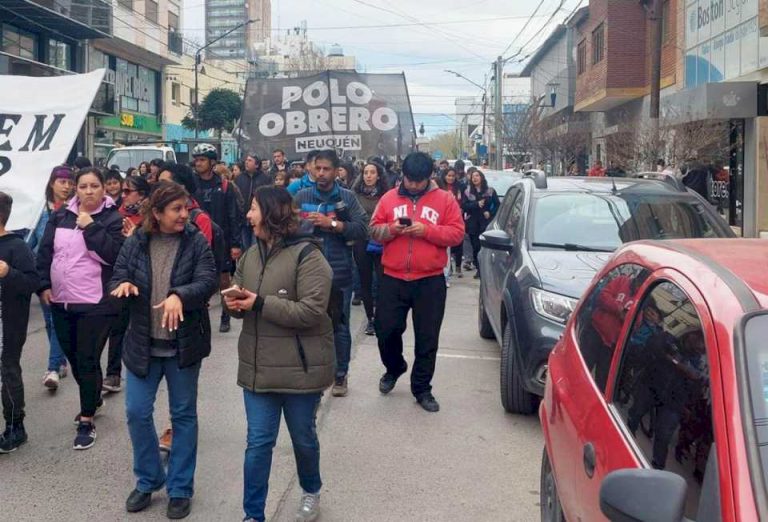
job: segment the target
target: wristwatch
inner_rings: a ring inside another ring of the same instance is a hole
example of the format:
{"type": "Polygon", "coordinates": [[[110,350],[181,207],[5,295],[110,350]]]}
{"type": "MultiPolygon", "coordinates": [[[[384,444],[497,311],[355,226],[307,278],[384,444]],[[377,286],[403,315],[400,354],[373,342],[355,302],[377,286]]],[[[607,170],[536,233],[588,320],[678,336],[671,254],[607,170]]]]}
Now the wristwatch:
{"type": "Polygon", "coordinates": [[[338,226],[338,222],[336,219],[332,219],[331,224],[331,228],[334,230],[336,230],[338,226]]]}

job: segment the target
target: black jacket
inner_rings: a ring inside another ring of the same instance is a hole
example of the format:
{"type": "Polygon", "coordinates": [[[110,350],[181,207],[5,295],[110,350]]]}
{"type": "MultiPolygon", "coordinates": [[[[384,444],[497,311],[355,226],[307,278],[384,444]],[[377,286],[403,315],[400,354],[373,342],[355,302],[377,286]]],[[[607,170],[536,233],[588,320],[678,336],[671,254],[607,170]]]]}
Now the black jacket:
{"type": "Polygon", "coordinates": [[[240,191],[243,197],[243,215],[247,214],[250,208],[253,194],[259,187],[264,186],[272,185],[273,179],[271,175],[265,173],[258,169],[252,176],[246,171],[241,174],[233,181],[240,191]]]}
{"type": "Polygon", "coordinates": [[[17,349],[25,344],[29,315],[31,294],[35,292],[39,285],[39,279],[32,252],[23,239],[15,234],[8,234],[0,237],[0,259],[8,264],[9,270],[6,276],[0,279],[2,326],[3,337],[2,341],[4,347],[17,349]]]}
{"type": "Polygon", "coordinates": [[[468,187],[464,191],[462,195],[461,207],[465,215],[466,234],[471,235],[478,235],[484,232],[487,226],[493,218],[498,210],[500,205],[500,201],[497,194],[493,188],[488,188],[485,192],[478,194],[472,187],[468,187]],[[486,211],[490,213],[490,218],[485,218],[484,214],[486,211]],[[483,208],[478,204],[481,200],[485,202],[483,208]]]}
{"type": "MultiPolygon", "coordinates": [[[[193,365],[209,355],[211,350],[211,331],[207,305],[208,301],[218,288],[218,275],[208,241],[191,225],[187,225],[183,234],[172,269],[170,294],[178,295],[182,302],[184,317],[177,334],[179,365],[183,368],[193,365]]],[[[158,303],[151,303],[151,263],[149,255],[149,238],[144,230],[138,230],[126,242],[114,267],[114,274],[110,284],[110,290],[114,290],[121,283],[130,282],[137,286],[140,295],[124,298],[128,303],[130,320],[123,347],[123,359],[127,368],[138,377],[147,376],[150,359],[151,331],[151,306],[158,303]]]]}
{"type": "MultiPolygon", "coordinates": [[[[215,223],[223,230],[228,248],[241,247],[241,238],[240,225],[244,217],[241,207],[238,203],[235,190],[229,187],[230,182],[224,180],[214,173],[212,180],[208,182],[198,179],[198,189],[194,196],[197,201],[215,223]],[[213,188],[203,188],[204,183],[213,183],[213,188]]],[[[245,200],[246,194],[242,194],[245,200]]]]}

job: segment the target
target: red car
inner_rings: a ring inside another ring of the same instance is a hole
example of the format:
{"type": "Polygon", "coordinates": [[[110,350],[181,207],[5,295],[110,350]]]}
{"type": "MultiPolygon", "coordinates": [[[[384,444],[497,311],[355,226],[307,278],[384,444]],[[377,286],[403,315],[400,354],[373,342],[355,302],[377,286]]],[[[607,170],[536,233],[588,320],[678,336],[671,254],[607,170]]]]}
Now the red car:
{"type": "Polygon", "coordinates": [[[568,322],[566,330],[549,357],[549,375],[539,413],[545,439],[541,477],[541,519],[548,521],[739,521],[768,520],[768,250],[768,241],[718,239],[631,243],[620,250],[594,280],[568,322]]]}

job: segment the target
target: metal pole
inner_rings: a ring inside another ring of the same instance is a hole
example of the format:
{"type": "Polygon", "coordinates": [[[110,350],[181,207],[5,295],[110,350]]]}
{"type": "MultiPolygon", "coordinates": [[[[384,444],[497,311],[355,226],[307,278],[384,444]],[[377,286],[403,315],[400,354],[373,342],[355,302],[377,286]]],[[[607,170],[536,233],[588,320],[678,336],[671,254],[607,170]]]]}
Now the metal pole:
{"type": "Polygon", "coordinates": [[[495,62],[495,115],[494,128],[496,149],[495,162],[495,166],[496,170],[503,170],[503,120],[502,122],[503,114],[502,104],[503,88],[503,60],[500,55],[495,62]]]}
{"type": "Polygon", "coordinates": [[[199,121],[198,117],[199,111],[199,98],[198,75],[198,71],[200,60],[200,55],[202,48],[196,52],[195,57],[195,66],[194,71],[195,89],[194,112],[193,116],[195,121],[195,140],[198,140],[199,136],[199,121]]]}

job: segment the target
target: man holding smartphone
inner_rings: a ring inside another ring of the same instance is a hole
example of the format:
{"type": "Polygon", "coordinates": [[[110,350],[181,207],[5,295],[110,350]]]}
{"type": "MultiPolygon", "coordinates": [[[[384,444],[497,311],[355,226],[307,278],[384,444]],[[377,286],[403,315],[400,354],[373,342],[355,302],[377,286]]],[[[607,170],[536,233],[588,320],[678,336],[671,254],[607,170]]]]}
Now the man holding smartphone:
{"type": "Polygon", "coordinates": [[[382,260],[384,275],[380,284],[376,320],[376,330],[381,358],[386,370],[379,383],[380,393],[387,394],[394,388],[398,378],[407,371],[407,364],[403,356],[402,335],[405,331],[408,312],[412,310],[415,339],[415,360],[411,375],[411,391],[421,407],[430,412],[439,412],[439,404],[431,392],[431,380],[434,374],[440,331],[445,309],[446,288],[443,270],[447,263],[447,248],[461,244],[464,237],[464,223],[459,206],[450,192],[441,190],[430,180],[434,161],[426,153],[416,152],[408,155],[404,160],[402,185],[382,196],[371,221],[371,237],[384,245],[382,260]]]}

